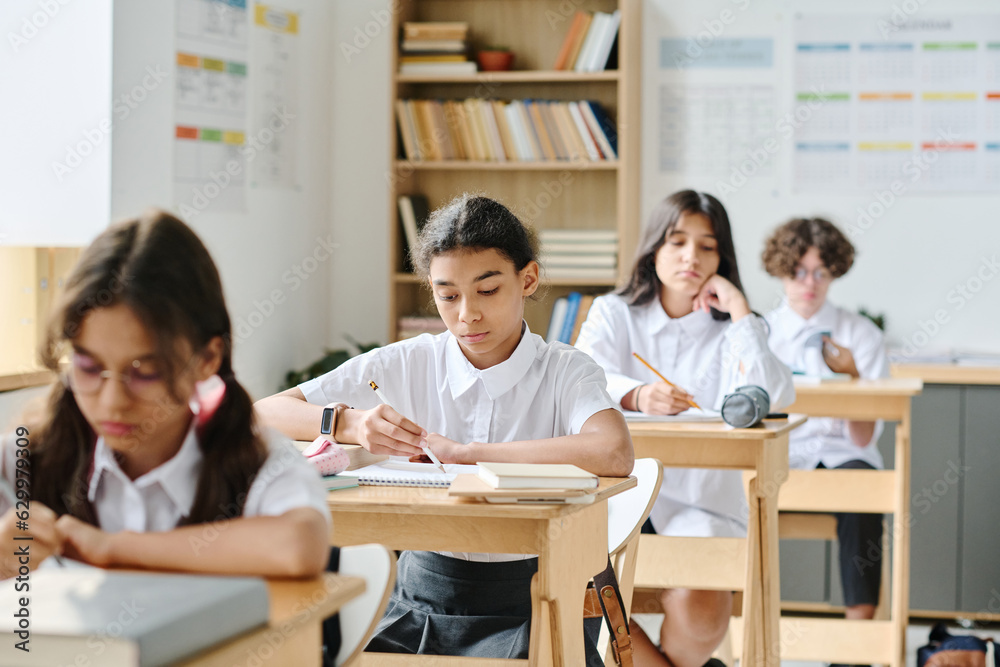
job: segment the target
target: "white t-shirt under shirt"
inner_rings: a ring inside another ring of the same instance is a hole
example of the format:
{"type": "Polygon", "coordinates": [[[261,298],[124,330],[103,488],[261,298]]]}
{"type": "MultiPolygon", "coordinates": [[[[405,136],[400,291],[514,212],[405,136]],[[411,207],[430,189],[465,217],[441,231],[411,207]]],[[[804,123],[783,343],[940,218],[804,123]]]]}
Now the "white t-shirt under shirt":
{"type": "MultiPolygon", "coordinates": [[[[829,331],[833,341],[851,351],[861,378],[870,380],[889,376],[889,365],[885,350],[883,335],[876,325],[866,317],[835,306],[828,301],[810,319],[804,319],[793,311],[787,301],[766,315],[771,330],[769,340],[770,347],[781,360],[794,370],[803,370],[804,342],[815,333],[829,331]]],[[[834,468],[851,460],[862,460],[879,469],[883,468],[883,461],[876,445],[882,430],[882,422],[878,421],[871,440],[863,447],[856,445],[850,438],[847,421],[842,419],[810,417],[806,423],[790,433],[789,449],[789,465],[795,469],[815,469],[820,462],[828,468],[834,468]]]]}
{"type": "MultiPolygon", "coordinates": [[[[449,332],[436,335],[426,334],[382,347],[353,358],[323,376],[298,386],[310,403],[322,405],[341,401],[357,409],[368,410],[381,403],[368,383],[373,379],[394,409],[427,430],[462,443],[478,442],[494,443],[551,438],[579,433],[584,423],[597,412],[617,407],[607,394],[605,373],[592,359],[575,348],[561,343],[548,344],[524,327],[520,342],[507,360],[484,370],[476,369],[464,355],[456,338],[449,332]]],[[[466,560],[489,561],[515,560],[530,555],[445,553],[466,560]]]]}
{"type": "MultiPolygon", "coordinates": [[[[134,480],[130,480],[120,468],[113,453],[101,437],[97,439],[94,455],[94,470],[87,490],[88,498],[94,506],[100,528],[108,532],[130,531],[139,532],[167,531],[176,528],[180,520],[189,514],[196,495],[198,476],[203,460],[193,425],[177,453],[163,464],[134,480]]],[[[285,437],[268,428],[262,433],[269,449],[268,456],[249,488],[242,516],[277,516],[297,507],[311,507],[319,510],[331,525],[330,513],[326,503],[327,492],[319,474],[285,437]]],[[[0,474],[10,482],[14,483],[16,462],[14,437],[5,440],[0,458],[0,474]]],[[[237,517],[236,508],[219,508],[219,520],[237,517]]],[[[8,509],[8,503],[0,495],[0,514],[8,509]]]]}
{"type": "MultiPolygon", "coordinates": [[[[769,392],[772,409],[779,409],[795,401],[790,371],[768,349],[765,323],[752,313],[735,323],[714,320],[709,313],[695,311],[683,317],[671,319],[657,299],[641,306],[629,306],[621,296],[607,295],[595,299],[575,345],[593,357],[607,372],[609,395],[617,402],[636,386],[660,382],[659,378],[632,355],[636,352],[673,382],[687,390],[702,407],[718,410],[725,395],[737,387],[746,384],[759,385],[769,392]]],[[[658,533],[679,536],[738,536],[746,533],[747,512],[741,473],[737,471],[676,468],[665,468],[662,486],[650,518],[658,533]]]]}

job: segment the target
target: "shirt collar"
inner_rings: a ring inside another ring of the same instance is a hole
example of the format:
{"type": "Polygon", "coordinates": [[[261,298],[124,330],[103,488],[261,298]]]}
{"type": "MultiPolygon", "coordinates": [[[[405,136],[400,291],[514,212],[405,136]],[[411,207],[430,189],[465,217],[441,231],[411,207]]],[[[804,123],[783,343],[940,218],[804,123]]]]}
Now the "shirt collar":
{"type": "Polygon", "coordinates": [[[463,353],[457,339],[450,334],[446,344],[446,366],[449,384],[453,398],[458,398],[472,387],[476,381],[481,379],[491,400],[495,400],[515,386],[526,374],[537,356],[537,346],[536,337],[531,334],[526,322],[522,322],[522,334],[519,343],[509,358],[504,361],[489,368],[481,370],[475,368],[463,353]]]}
{"type": "Polygon", "coordinates": [[[646,329],[652,334],[659,334],[669,326],[678,326],[689,336],[694,339],[700,339],[705,332],[711,327],[713,320],[711,314],[697,309],[679,318],[671,318],[664,309],[658,298],[654,298],[651,302],[643,306],[648,323],[646,329]]]}
{"type": "Polygon", "coordinates": [[[794,338],[804,331],[827,330],[832,330],[836,323],[837,317],[836,308],[827,300],[813,316],[807,319],[802,317],[792,309],[786,297],[779,308],[780,317],[789,338],[794,338]]]}
{"type": "Polygon", "coordinates": [[[112,475],[127,484],[131,484],[140,489],[158,484],[175,505],[181,515],[187,516],[193,503],[203,457],[199,446],[195,429],[196,420],[192,418],[192,423],[178,452],[170,459],[154,469],[134,480],[129,480],[127,476],[121,469],[113,452],[106,444],[103,437],[99,437],[96,444],[94,456],[94,471],[88,487],[88,500],[93,503],[104,475],[112,475]]]}

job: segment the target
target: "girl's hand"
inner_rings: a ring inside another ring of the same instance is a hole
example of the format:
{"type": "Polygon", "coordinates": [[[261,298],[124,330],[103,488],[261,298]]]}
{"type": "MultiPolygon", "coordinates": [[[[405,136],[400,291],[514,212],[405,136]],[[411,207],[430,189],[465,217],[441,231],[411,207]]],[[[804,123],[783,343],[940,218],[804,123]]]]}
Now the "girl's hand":
{"type": "Polygon", "coordinates": [[[353,431],[354,438],[346,441],[356,442],[373,454],[413,457],[422,454],[421,443],[426,444],[427,432],[418,425],[401,415],[392,408],[383,403],[369,410],[347,410],[344,414],[349,420],[347,428],[353,431]]]}
{"type": "Polygon", "coordinates": [[[693,396],[678,388],[669,385],[663,382],[640,386],[637,406],[640,412],[656,415],[672,415],[677,414],[691,407],[689,400],[693,400],[693,396]]]}
{"type": "Polygon", "coordinates": [[[31,503],[30,516],[27,520],[28,530],[22,530],[17,527],[19,519],[14,508],[10,509],[0,517],[0,543],[5,546],[0,556],[0,580],[18,575],[20,566],[26,565],[33,570],[47,557],[60,551],[60,539],[56,529],[57,519],[56,514],[45,505],[36,501],[31,503]],[[28,557],[22,562],[16,552],[19,545],[30,545],[28,557]],[[13,537],[30,537],[34,538],[30,541],[15,541],[13,537]]]}
{"type": "Polygon", "coordinates": [[[72,558],[100,567],[107,567],[112,565],[111,549],[111,534],[69,515],[64,515],[57,520],[55,526],[62,542],[63,553],[72,558]]]}
{"type": "Polygon", "coordinates": [[[823,336],[824,344],[822,348],[822,352],[824,360],[829,368],[833,371],[839,373],[847,373],[856,379],[860,377],[853,355],[849,349],[839,345],[826,336],[823,336]]]}
{"type": "MultiPolygon", "coordinates": [[[[450,439],[442,435],[436,433],[432,433],[427,436],[427,445],[442,463],[474,463],[474,461],[466,461],[464,456],[468,454],[468,448],[464,444],[450,439]]],[[[424,457],[427,462],[431,462],[429,458],[424,457]]]]}
{"type": "Polygon", "coordinates": [[[714,308],[719,311],[729,313],[734,322],[740,320],[751,312],[747,300],[741,291],[727,279],[715,273],[705,282],[693,302],[693,309],[709,312],[709,308],[714,308]]]}

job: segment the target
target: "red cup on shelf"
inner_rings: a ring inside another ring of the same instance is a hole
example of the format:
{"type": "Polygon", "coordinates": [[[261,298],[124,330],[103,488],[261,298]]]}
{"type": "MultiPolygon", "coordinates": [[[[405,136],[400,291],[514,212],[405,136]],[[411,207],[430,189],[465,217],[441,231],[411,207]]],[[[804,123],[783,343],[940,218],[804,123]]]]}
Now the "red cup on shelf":
{"type": "Polygon", "coordinates": [[[514,57],[513,52],[505,50],[482,50],[477,52],[477,61],[480,71],[506,71],[511,69],[514,57]]]}

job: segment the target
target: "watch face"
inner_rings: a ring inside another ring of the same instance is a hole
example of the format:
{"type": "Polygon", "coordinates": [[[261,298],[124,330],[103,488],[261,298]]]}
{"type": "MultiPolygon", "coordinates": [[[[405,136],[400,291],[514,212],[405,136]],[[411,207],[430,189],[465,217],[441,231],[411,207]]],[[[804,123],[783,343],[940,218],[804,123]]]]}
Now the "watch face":
{"type": "Polygon", "coordinates": [[[322,416],[320,432],[323,434],[330,434],[333,420],[334,412],[334,408],[324,408],[322,416]]]}

